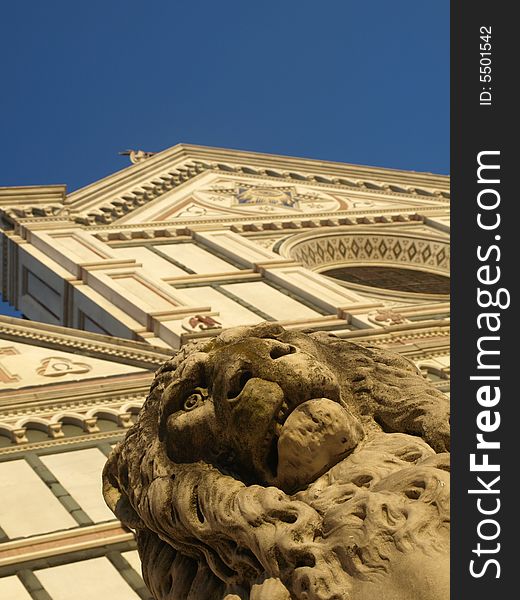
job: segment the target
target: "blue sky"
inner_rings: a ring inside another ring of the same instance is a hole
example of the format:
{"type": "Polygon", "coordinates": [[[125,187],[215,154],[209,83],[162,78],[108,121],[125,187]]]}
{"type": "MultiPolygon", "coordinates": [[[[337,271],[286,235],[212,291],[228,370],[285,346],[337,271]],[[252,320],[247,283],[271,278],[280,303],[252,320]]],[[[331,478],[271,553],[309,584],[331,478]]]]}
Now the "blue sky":
{"type": "Polygon", "coordinates": [[[200,2],[112,0],[81,2],[31,1],[4,3],[0,20],[1,81],[0,102],[0,185],[67,184],[70,192],[128,165],[128,158],[117,153],[128,148],[157,151],[181,142],[439,173],[449,173],[449,2],[331,0],[326,2],[285,0],[200,2]]]}

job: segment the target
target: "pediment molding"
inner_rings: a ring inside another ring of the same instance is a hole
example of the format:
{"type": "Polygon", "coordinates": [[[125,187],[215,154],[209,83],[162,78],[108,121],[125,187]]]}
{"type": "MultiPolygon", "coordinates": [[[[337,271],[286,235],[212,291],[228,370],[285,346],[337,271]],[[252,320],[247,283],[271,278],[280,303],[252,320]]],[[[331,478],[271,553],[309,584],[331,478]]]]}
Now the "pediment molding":
{"type": "Polygon", "coordinates": [[[28,219],[55,218],[63,212],[66,195],[66,185],[52,185],[44,186],[30,186],[0,187],[0,215],[6,222],[19,221],[28,219]]]}
{"type": "MultiPolygon", "coordinates": [[[[63,218],[81,225],[108,225],[159,198],[164,194],[182,186],[207,172],[239,176],[243,178],[260,178],[272,182],[334,188],[342,192],[360,192],[431,203],[438,208],[446,206],[449,201],[449,176],[368,167],[306,159],[299,159],[282,156],[185,145],[177,145],[70,194],[59,202],[43,203],[44,191],[59,187],[64,196],[63,186],[45,186],[32,188],[24,203],[8,207],[6,214],[18,221],[44,221],[63,218]],[[30,202],[31,194],[38,202],[30,202]],[[38,197],[38,190],[43,191],[38,197]]],[[[247,215],[248,219],[258,215],[247,215]]]]}
{"type": "Polygon", "coordinates": [[[153,371],[171,356],[171,350],[155,347],[145,343],[115,338],[89,332],[10,317],[0,316],[0,339],[4,342],[15,342],[44,347],[48,349],[80,354],[84,357],[88,357],[120,363],[153,371]]]}
{"type": "MultiPolygon", "coordinates": [[[[362,180],[353,180],[342,178],[328,178],[315,174],[303,175],[299,173],[260,168],[256,169],[242,165],[215,163],[189,162],[174,170],[170,170],[145,183],[130,189],[107,201],[74,216],[74,205],[71,205],[71,219],[78,223],[86,225],[103,224],[110,224],[157,199],[167,192],[179,187],[203,173],[233,174],[245,178],[260,178],[271,183],[311,184],[315,187],[332,187],[342,192],[356,191],[396,198],[429,201],[437,208],[448,203],[450,194],[447,190],[419,188],[408,185],[401,187],[393,184],[362,180]]],[[[238,218],[256,219],[257,215],[238,215],[238,218]]]]}

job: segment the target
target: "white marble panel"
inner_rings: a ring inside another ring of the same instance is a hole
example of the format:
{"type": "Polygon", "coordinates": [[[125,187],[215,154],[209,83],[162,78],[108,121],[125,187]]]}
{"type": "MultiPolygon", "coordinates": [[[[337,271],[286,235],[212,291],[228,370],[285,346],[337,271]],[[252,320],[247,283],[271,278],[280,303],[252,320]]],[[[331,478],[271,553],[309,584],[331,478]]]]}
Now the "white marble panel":
{"type": "Polygon", "coordinates": [[[95,523],[108,520],[115,520],[115,517],[106,504],[103,499],[101,488],[101,478],[102,470],[107,460],[105,455],[98,448],[91,448],[44,456],[40,457],[42,461],[56,477],[61,484],[95,523]]]}
{"type": "Polygon", "coordinates": [[[266,269],[264,277],[277,283],[281,286],[310,301],[317,306],[333,313],[339,308],[350,307],[377,306],[379,302],[364,298],[352,291],[331,281],[322,275],[312,272],[302,267],[291,267],[287,267],[266,269]]]}
{"type": "Polygon", "coordinates": [[[121,576],[115,567],[104,557],[71,563],[36,571],[35,574],[53,600],[105,600],[138,600],[139,596],[133,591],[121,576]]]}
{"type": "Polygon", "coordinates": [[[133,259],[142,265],[149,276],[157,277],[162,279],[172,277],[183,276],[187,275],[186,271],[178,267],[165,259],[162,258],[147,248],[143,247],[135,246],[134,247],[116,248],[111,249],[112,254],[119,258],[133,259]]]}
{"type": "Polygon", "coordinates": [[[73,280],[73,275],[36,248],[29,244],[18,245],[19,250],[18,271],[17,270],[19,302],[18,308],[27,318],[53,324],[62,324],[62,307],[60,303],[60,295],[64,287],[64,280],[73,280]],[[39,285],[35,277],[39,278],[46,286],[39,285]],[[28,272],[33,274],[33,280],[29,282],[28,272]],[[29,284],[32,289],[28,290],[29,284]],[[46,289],[47,285],[51,290],[46,289]],[[31,294],[35,294],[34,299],[31,294]]]}
{"type": "Polygon", "coordinates": [[[154,290],[153,287],[139,278],[132,275],[122,277],[117,277],[116,283],[137,298],[140,299],[141,304],[146,305],[150,311],[163,311],[172,310],[176,306],[174,302],[166,298],[154,290]]]}
{"type": "Polygon", "coordinates": [[[0,463],[0,486],[1,494],[0,525],[10,538],[25,537],[70,528],[78,526],[76,522],[44,483],[36,474],[25,460],[21,459],[0,463]]]}
{"type": "Polygon", "coordinates": [[[222,231],[196,232],[196,239],[200,240],[209,247],[218,250],[222,253],[238,261],[247,268],[251,268],[256,264],[265,263],[269,261],[279,262],[284,260],[283,258],[268,249],[260,247],[252,241],[234,232],[227,230],[222,231]]]}
{"type": "Polygon", "coordinates": [[[248,282],[242,283],[223,285],[222,287],[277,320],[294,320],[304,318],[312,318],[321,316],[319,313],[294,299],[284,294],[263,282],[248,282]]]}
{"type": "Polygon", "coordinates": [[[140,576],[142,572],[142,568],[140,559],[139,554],[137,550],[132,550],[134,551],[130,551],[122,553],[123,558],[125,558],[132,568],[133,568],[140,576]]]}
{"type": "Polygon", "coordinates": [[[9,388],[21,389],[20,388],[75,381],[85,379],[105,377],[143,371],[144,369],[106,360],[89,357],[67,352],[63,352],[48,348],[15,342],[5,343],[0,341],[0,349],[9,348],[10,352],[2,356],[2,363],[9,372],[16,376],[16,380],[9,383],[9,388]]]}
{"type": "Polygon", "coordinates": [[[190,307],[191,300],[182,293],[160,279],[147,276],[144,269],[138,269],[131,271],[125,270],[105,272],[98,270],[88,272],[86,283],[110,302],[114,304],[125,313],[145,328],[150,324],[150,314],[165,313],[183,314],[192,309],[197,311],[206,310],[203,306],[190,307]]]}
{"type": "Polygon", "coordinates": [[[81,329],[85,327],[84,320],[81,315],[82,312],[87,319],[91,319],[112,336],[126,338],[133,338],[134,332],[139,333],[145,330],[143,326],[135,320],[130,317],[127,313],[108,300],[99,293],[87,285],[81,285],[74,288],[74,293],[75,309],[73,327],[81,329]]]}
{"type": "Polygon", "coordinates": [[[192,243],[173,244],[160,245],[154,246],[156,250],[176,260],[198,274],[208,274],[238,271],[237,267],[223,260],[209,252],[192,243]]]}
{"type": "Polygon", "coordinates": [[[21,582],[16,576],[7,576],[9,577],[0,578],[0,598],[4,600],[31,600],[31,596],[21,582]]]}
{"type": "Polygon", "coordinates": [[[62,247],[64,252],[68,255],[72,254],[82,262],[97,262],[106,258],[106,253],[101,253],[80,236],[72,234],[66,235],[55,235],[50,236],[54,245],[58,245],[62,247]]]}
{"type": "Polygon", "coordinates": [[[55,261],[68,271],[80,277],[81,272],[78,264],[87,263],[96,263],[113,260],[110,247],[80,228],[67,231],[61,230],[47,232],[43,231],[32,231],[30,239],[32,244],[50,258],[55,261]]]}
{"type": "Polygon", "coordinates": [[[25,287],[24,292],[52,314],[56,319],[60,319],[63,301],[61,291],[52,287],[41,277],[28,270],[25,273],[25,287]]]}
{"type": "Polygon", "coordinates": [[[239,304],[213,288],[208,286],[198,287],[182,289],[183,293],[192,299],[195,304],[206,304],[210,305],[212,311],[218,311],[221,315],[214,317],[225,327],[229,327],[239,325],[249,325],[261,322],[263,319],[254,313],[243,307],[239,304]]]}

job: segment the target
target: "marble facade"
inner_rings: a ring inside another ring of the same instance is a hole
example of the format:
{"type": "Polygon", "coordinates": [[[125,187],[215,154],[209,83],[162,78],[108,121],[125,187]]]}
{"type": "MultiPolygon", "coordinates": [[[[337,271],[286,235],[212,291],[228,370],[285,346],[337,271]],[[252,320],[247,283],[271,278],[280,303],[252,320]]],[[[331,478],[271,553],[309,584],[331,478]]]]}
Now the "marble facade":
{"type": "Polygon", "coordinates": [[[13,598],[62,598],[59,583],[91,575],[94,591],[96,570],[114,581],[113,597],[149,597],[140,576],[132,535],[104,510],[95,475],[102,461],[131,424],[146,395],[156,367],[189,341],[208,339],[231,327],[273,321],[290,331],[311,329],[333,333],[342,338],[393,350],[413,360],[439,390],[449,393],[449,296],[441,293],[401,291],[352,283],[326,275],[332,268],[387,267],[437,275],[449,277],[449,177],[443,176],[178,144],[70,194],[63,185],[0,188],[0,260],[2,295],[29,320],[0,317],[0,481],[10,505],[0,513],[0,597],[6,589],[13,598]],[[32,503],[41,507],[41,518],[29,517],[32,503]]]}

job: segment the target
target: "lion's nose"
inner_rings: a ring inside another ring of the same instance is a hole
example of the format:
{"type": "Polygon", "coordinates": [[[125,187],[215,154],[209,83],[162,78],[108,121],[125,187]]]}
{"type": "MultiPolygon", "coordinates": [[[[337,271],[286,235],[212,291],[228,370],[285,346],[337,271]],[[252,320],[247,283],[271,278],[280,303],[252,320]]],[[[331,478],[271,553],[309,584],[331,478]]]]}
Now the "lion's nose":
{"type": "Polygon", "coordinates": [[[245,369],[240,369],[231,379],[229,383],[227,393],[227,397],[228,401],[234,402],[237,400],[248,381],[253,377],[253,373],[249,370],[245,369]]]}
{"type": "Polygon", "coordinates": [[[296,352],[296,348],[292,345],[276,341],[270,341],[269,355],[271,359],[275,360],[296,352]]]}
{"type": "Polygon", "coordinates": [[[222,397],[232,404],[236,404],[238,399],[249,380],[253,378],[258,378],[268,381],[277,381],[282,384],[280,378],[283,370],[284,374],[286,370],[283,365],[273,364],[279,359],[297,352],[297,348],[290,344],[271,339],[250,339],[247,344],[236,344],[235,350],[227,364],[221,364],[225,381],[222,397]]]}

